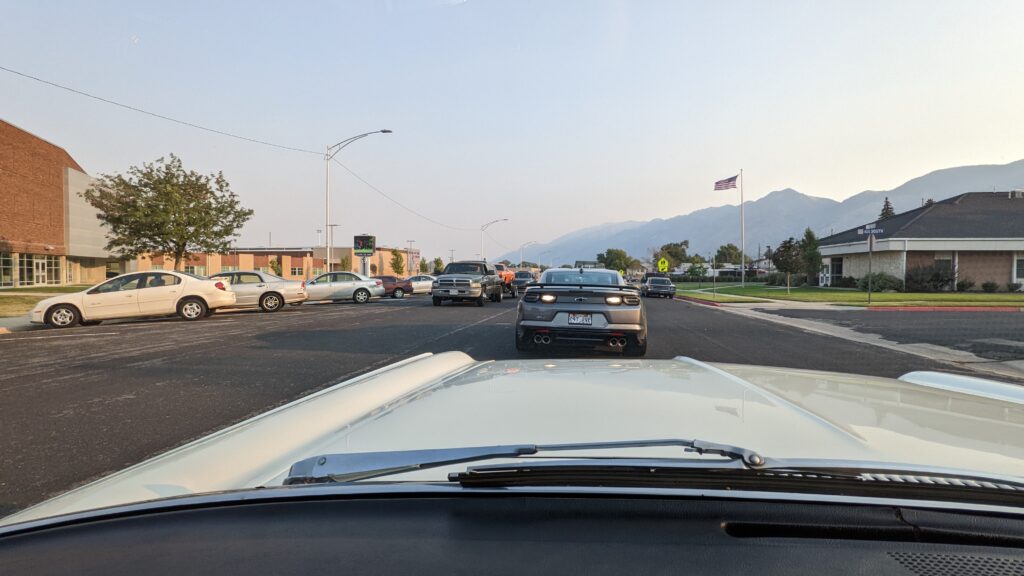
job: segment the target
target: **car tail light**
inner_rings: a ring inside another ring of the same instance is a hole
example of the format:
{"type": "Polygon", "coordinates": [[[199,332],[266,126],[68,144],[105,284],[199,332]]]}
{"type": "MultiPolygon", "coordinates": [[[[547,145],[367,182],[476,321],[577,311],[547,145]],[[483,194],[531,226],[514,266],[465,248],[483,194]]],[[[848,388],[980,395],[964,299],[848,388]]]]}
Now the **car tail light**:
{"type": "Polygon", "coordinates": [[[306,283],[307,282],[303,281],[301,283],[301,289],[304,290],[306,289],[306,283]]]}
{"type": "Polygon", "coordinates": [[[620,305],[623,300],[621,296],[614,295],[610,295],[605,297],[606,304],[611,305],[620,305]]]}
{"type": "Polygon", "coordinates": [[[557,301],[557,296],[553,294],[544,294],[540,296],[540,301],[544,303],[553,303],[557,301]]]}
{"type": "Polygon", "coordinates": [[[540,296],[537,292],[533,291],[527,290],[522,297],[522,300],[528,302],[537,302],[540,296]]]}
{"type": "Polygon", "coordinates": [[[375,285],[380,286],[381,286],[383,282],[381,282],[383,281],[378,279],[378,280],[375,281],[375,285]]]}
{"type": "Polygon", "coordinates": [[[640,303],[640,299],[638,297],[629,295],[623,298],[623,302],[627,305],[637,305],[640,303]]]}
{"type": "Polygon", "coordinates": [[[220,290],[225,291],[226,291],[226,288],[224,283],[220,281],[215,282],[215,287],[220,290]]]}

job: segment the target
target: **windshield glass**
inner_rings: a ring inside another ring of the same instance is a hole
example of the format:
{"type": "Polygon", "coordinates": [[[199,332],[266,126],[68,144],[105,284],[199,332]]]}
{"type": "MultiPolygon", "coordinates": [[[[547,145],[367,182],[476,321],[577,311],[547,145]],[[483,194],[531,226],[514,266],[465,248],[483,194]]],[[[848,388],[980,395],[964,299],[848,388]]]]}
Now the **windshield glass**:
{"type": "Polygon", "coordinates": [[[484,268],[482,264],[466,263],[454,263],[446,266],[443,272],[445,274],[465,274],[480,275],[484,274],[484,268]]]}
{"type": "MultiPolygon", "coordinates": [[[[81,487],[56,513],[102,504],[281,484],[291,463],[325,453],[694,437],[748,448],[775,458],[831,458],[927,465],[1024,476],[1024,32],[1023,1],[778,2],[466,0],[300,0],[284,10],[267,2],[4,2],[0,20],[0,518],[81,487]]],[[[678,457],[678,450],[660,446],[629,449],[631,455],[678,457]]],[[[438,471],[399,477],[448,481],[438,471]]]]}
{"type": "Polygon", "coordinates": [[[541,283],[550,284],[591,284],[614,285],[620,284],[618,275],[611,272],[588,271],[568,270],[550,270],[542,274],[541,283]]]}

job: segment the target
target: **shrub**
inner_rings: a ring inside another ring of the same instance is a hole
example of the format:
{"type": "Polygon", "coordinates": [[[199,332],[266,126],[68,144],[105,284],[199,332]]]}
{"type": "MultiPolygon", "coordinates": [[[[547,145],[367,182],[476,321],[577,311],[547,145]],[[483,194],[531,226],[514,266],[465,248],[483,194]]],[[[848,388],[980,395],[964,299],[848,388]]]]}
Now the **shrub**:
{"type": "Polygon", "coordinates": [[[975,282],[973,280],[968,278],[965,278],[956,282],[956,288],[958,292],[964,292],[969,290],[975,286],[975,282]]]}
{"type": "Polygon", "coordinates": [[[981,287],[984,292],[991,293],[996,291],[998,287],[997,283],[991,281],[987,281],[982,283],[981,287]]]}
{"type": "Polygon", "coordinates": [[[1022,283],[1016,282],[1012,282],[1007,284],[1007,290],[1010,292],[1015,292],[1021,289],[1022,285],[1022,283]]]}
{"type": "Polygon", "coordinates": [[[832,282],[832,287],[843,288],[858,288],[858,281],[856,278],[848,276],[844,276],[842,277],[834,278],[832,282]]]}
{"type": "Polygon", "coordinates": [[[907,292],[935,292],[945,290],[952,286],[953,280],[952,270],[948,266],[930,265],[931,266],[918,267],[907,271],[905,281],[905,288],[907,292]]]}
{"type": "Polygon", "coordinates": [[[872,291],[900,291],[903,287],[903,283],[896,277],[885,273],[879,272],[866,275],[857,281],[857,287],[862,291],[867,291],[868,287],[868,280],[870,276],[872,291]]]}

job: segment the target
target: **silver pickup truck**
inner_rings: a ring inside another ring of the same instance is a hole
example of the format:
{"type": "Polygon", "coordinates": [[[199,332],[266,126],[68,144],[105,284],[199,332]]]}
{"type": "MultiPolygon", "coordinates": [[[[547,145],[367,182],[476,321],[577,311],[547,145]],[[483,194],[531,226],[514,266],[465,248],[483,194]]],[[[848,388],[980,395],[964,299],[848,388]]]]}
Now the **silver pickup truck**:
{"type": "Polygon", "coordinates": [[[446,300],[457,302],[473,301],[479,306],[483,306],[486,299],[496,302],[501,302],[503,297],[503,284],[494,267],[484,261],[461,261],[449,263],[432,284],[431,290],[433,306],[439,306],[446,300]]]}

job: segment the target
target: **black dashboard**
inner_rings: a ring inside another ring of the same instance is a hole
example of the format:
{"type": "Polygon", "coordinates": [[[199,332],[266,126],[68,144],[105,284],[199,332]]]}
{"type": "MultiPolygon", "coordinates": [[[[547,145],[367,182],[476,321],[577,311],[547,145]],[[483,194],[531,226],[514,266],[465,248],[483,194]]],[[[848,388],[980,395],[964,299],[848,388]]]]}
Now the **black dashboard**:
{"type": "Polygon", "coordinates": [[[748,575],[795,574],[1024,575],[1024,521],[1020,517],[944,512],[885,506],[646,497],[500,494],[487,493],[462,496],[338,497],[295,498],[279,501],[234,502],[164,510],[150,510],[41,528],[0,537],[0,574],[412,574],[416,575],[551,574],[562,576],[581,574],[739,574],[748,575]]]}

